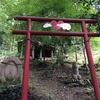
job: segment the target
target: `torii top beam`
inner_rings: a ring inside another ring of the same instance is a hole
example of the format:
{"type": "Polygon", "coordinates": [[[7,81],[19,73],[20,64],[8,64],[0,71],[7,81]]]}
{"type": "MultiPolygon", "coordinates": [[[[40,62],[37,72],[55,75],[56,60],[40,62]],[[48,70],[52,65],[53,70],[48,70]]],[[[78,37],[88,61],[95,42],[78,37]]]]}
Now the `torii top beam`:
{"type": "Polygon", "coordinates": [[[31,19],[31,21],[45,22],[49,21],[47,22],[49,22],[53,20],[60,21],[58,20],[63,20],[64,22],[73,23],[80,23],[84,20],[86,24],[87,23],[95,23],[93,24],[97,23],[97,20],[93,19],[81,19],[69,18],[48,18],[40,17],[26,16],[15,16],[14,18],[15,20],[28,21],[26,20],[31,19]]]}

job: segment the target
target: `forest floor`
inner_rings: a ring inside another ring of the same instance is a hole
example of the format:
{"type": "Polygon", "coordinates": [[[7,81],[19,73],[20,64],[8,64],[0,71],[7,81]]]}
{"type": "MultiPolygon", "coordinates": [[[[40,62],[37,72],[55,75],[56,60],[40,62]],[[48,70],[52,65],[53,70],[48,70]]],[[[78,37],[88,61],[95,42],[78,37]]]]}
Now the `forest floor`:
{"type": "MultiPolygon", "coordinates": [[[[33,85],[33,86],[36,91],[34,91],[38,94],[36,95],[41,95],[41,94],[46,96],[47,97],[49,98],[44,100],[95,100],[94,92],[93,90],[93,86],[89,84],[85,85],[80,85],[77,83],[72,82],[69,84],[65,84],[67,83],[66,81],[71,79],[72,77],[72,71],[71,64],[66,63],[62,69],[61,67],[57,69],[46,68],[44,67],[43,69],[39,68],[38,69],[31,64],[30,73],[29,81],[29,85],[33,85]]],[[[88,71],[88,74],[87,72],[84,68],[80,70],[80,74],[81,74],[83,80],[91,80],[91,77],[88,71]]],[[[98,73],[100,73],[99,70],[98,73]]],[[[43,100],[42,98],[41,100],[43,100]]]]}

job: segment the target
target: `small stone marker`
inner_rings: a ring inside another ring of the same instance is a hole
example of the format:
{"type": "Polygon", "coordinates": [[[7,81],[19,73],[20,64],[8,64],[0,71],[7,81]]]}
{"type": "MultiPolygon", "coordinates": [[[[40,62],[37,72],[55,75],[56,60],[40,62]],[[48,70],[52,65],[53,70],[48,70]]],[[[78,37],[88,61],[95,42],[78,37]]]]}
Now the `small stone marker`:
{"type": "Polygon", "coordinates": [[[74,62],[73,61],[72,66],[73,78],[77,80],[81,80],[82,78],[80,74],[79,73],[79,69],[77,63],[78,62],[74,62]]]}
{"type": "Polygon", "coordinates": [[[22,65],[20,61],[17,57],[13,56],[8,56],[10,57],[5,58],[1,64],[0,65],[0,80],[4,82],[5,81],[7,81],[7,79],[10,80],[15,80],[19,78],[21,78],[22,69],[22,65]]]}

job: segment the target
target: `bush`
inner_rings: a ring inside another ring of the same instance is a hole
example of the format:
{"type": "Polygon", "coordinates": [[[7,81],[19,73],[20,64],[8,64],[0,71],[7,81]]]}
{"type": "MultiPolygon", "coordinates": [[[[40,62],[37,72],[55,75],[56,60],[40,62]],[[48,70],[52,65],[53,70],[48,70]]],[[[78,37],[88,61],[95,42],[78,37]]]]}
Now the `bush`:
{"type": "MultiPolygon", "coordinates": [[[[12,85],[6,86],[0,88],[0,100],[20,100],[21,96],[22,85],[20,84],[16,85],[12,85]]],[[[28,100],[34,100],[34,97],[32,96],[30,91],[28,91],[28,100]]]]}

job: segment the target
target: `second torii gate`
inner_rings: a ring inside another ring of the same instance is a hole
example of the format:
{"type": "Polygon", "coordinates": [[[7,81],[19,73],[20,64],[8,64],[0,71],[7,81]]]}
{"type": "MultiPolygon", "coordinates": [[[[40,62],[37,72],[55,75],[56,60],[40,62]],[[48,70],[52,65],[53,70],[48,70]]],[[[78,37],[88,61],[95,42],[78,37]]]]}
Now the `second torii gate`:
{"type": "Polygon", "coordinates": [[[84,37],[84,42],[86,50],[89,66],[92,80],[93,84],[94,91],[96,99],[96,100],[100,100],[100,89],[98,81],[96,74],[96,70],[95,69],[93,60],[91,51],[88,37],[99,37],[100,35],[100,33],[97,33],[87,32],[86,25],[86,23],[90,23],[94,24],[98,22],[97,21],[92,19],[79,19],[63,18],[47,18],[39,17],[23,16],[16,16],[14,19],[16,20],[27,21],[27,29],[25,30],[13,30],[13,34],[26,35],[26,45],[25,50],[24,65],[23,75],[22,86],[22,91],[21,100],[27,100],[28,98],[28,81],[29,71],[30,55],[30,41],[31,35],[43,35],[48,36],[46,35],[55,36],[79,36],[84,37]],[[60,21],[61,20],[68,23],[77,23],[81,24],[81,26],[82,32],[62,32],[58,31],[60,32],[43,31],[35,31],[31,29],[32,25],[32,21],[43,22],[49,22],[53,20],[58,21],[60,21]]]}

